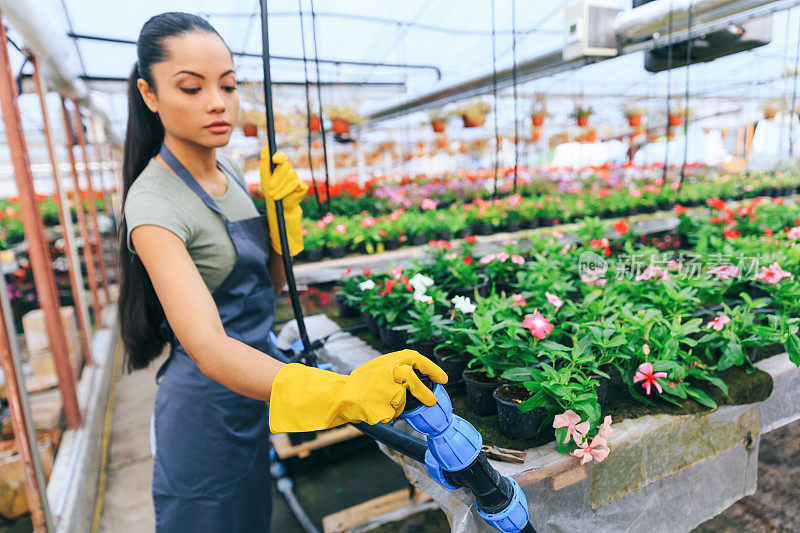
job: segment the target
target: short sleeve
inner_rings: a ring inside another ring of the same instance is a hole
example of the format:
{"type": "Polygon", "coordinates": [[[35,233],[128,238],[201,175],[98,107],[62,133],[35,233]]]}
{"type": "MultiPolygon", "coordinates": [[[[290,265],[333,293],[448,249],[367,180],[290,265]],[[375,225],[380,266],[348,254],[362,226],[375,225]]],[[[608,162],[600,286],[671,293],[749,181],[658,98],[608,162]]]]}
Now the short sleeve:
{"type": "Polygon", "coordinates": [[[155,225],[166,229],[178,236],[186,244],[191,234],[190,228],[185,217],[175,203],[156,191],[147,188],[139,189],[132,187],[125,201],[124,212],[127,225],[127,243],[129,251],[136,254],[131,241],[131,231],[137,227],[144,225],[155,225]]]}

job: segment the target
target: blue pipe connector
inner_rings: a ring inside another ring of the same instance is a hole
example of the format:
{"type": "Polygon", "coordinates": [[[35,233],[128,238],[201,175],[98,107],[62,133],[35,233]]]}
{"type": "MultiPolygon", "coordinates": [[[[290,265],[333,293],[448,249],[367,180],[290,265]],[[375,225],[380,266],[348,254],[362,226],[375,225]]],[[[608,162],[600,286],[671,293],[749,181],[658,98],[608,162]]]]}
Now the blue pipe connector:
{"type": "Polygon", "coordinates": [[[506,478],[509,479],[513,487],[513,498],[506,508],[496,513],[487,513],[482,510],[480,506],[476,506],[479,516],[490,525],[499,531],[506,533],[517,533],[524,530],[529,522],[529,516],[526,498],[519,484],[511,478],[506,478]]]}

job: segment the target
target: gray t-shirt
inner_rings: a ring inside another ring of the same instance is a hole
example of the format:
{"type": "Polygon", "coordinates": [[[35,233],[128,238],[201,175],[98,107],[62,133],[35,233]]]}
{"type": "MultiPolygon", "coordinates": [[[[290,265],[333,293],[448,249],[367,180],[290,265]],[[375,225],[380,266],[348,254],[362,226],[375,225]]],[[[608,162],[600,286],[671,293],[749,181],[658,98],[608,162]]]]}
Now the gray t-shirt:
{"type": "MultiPolygon", "coordinates": [[[[127,238],[128,248],[132,253],[136,253],[130,239],[131,230],[142,225],[156,225],[171,231],[183,241],[202,278],[210,291],[214,291],[224,280],[233,268],[237,255],[222,217],[209,208],[203,201],[177,174],[153,158],[130,187],[124,206],[124,213],[127,223],[127,238]]],[[[209,195],[222,212],[232,221],[255,217],[259,214],[249,194],[238,184],[234,182],[228,172],[223,171],[228,179],[227,191],[221,196],[209,195]]],[[[217,151],[217,160],[243,184],[244,178],[241,168],[230,157],[217,151]]]]}

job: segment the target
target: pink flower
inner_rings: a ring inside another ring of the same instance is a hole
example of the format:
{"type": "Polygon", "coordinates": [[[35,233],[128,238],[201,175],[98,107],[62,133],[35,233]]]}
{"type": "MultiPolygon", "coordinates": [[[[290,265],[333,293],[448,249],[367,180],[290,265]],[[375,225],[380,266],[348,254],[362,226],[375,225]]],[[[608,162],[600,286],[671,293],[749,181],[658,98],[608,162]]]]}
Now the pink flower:
{"type": "Polygon", "coordinates": [[[345,234],[347,233],[347,229],[345,225],[343,224],[339,224],[335,226],[335,230],[339,233],[341,234],[345,234]]]}
{"type": "Polygon", "coordinates": [[[525,259],[520,255],[515,254],[511,256],[511,259],[512,263],[519,265],[523,265],[525,263],[525,259]]]}
{"type": "Polygon", "coordinates": [[[706,325],[706,329],[709,329],[713,327],[716,331],[721,331],[725,324],[729,323],[731,320],[727,315],[721,315],[716,317],[706,325]]]}
{"type": "Polygon", "coordinates": [[[653,366],[650,362],[646,362],[639,365],[638,369],[633,378],[633,382],[636,383],[640,381],[645,381],[642,384],[648,396],[651,392],[651,385],[654,385],[659,393],[663,393],[663,390],[660,385],[656,380],[658,378],[667,378],[667,372],[653,372],[653,366]]]}
{"type": "Polygon", "coordinates": [[[571,437],[574,439],[576,444],[579,444],[584,438],[590,427],[589,421],[581,422],[581,417],[571,410],[567,410],[563,414],[554,416],[553,428],[558,429],[566,426],[567,430],[564,441],[564,444],[568,443],[571,437]]]}
{"type": "Polygon", "coordinates": [[[395,278],[393,279],[400,279],[402,276],[402,268],[398,266],[387,271],[390,274],[395,278]]]}
{"type": "Polygon", "coordinates": [[[669,281],[671,278],[668,272],[657,266],[653,265],[648,265],[641,273],[636,276],[635,281],[642,281],[652,279],[659,279],[665,281],[669,281]]]}
{"type": "Polygon", "coordinates": [[[320,229],[324,229],[326,226],[324,220],[320,220],[316,222],[316,226],[320,229]]]}
{"type": "Polygon", "coordinates": [[[519,206],[522,200],[522,196],[519,194],[515,194],[507,198],[508,203],[511,207],[515,207],[519,206]]]}
{"type": "Polygon", "coordinates": [[[637,198],[639,198],[642,196],[642,192],[636,189],[633,189],[629,191],[630,196],[637,198]]]}
{"type": "Polygon", "coordinates": [[[599,435],[596,435],[589,445],[586,442],[580,444],[578,449],[572,451],[571,455],[581,458],[581,465],[594,460],[601,462],[607,457],[610,451],[607,445],[606,439],[599,435]]]}
{"type": "Polygon", "coordinates": [[[533,314],[526,315],[522,324],[523,327],[530,330],[533,336],[538,339],[544,339],[547,335],[553,331],[554,327],[538,310],[535,310],[533,314]]]}
{"type": "Polygon", "coordinates": [[[556,238],[560,238],[559,239],[564,237],[564,235],[562,232],[555,230],[557,231],[553,231],[552,235],[556,238]]]}
{"type": "Polygon", "coordinates": [[[331,213],[327,213],[321,220],[326,226],[335,220],[335,216],[331,213]]]}
{"type": "Polygon", "coordinates": [[[602,423],[598,430],[598,435],[606,439],[613,433],[613,429],[611,428],[612,420],[612,416],[605,416],[603,424],[602,423]]]}
{"type": "Polygon", "coordinates": [[[570,248],[570,246],[569,245],[565,245],[560,251],[559,249],[558,255],[565,255],[569,252],[570,248]]]}
{"type": "Polygon", "coordinates": [[[607,271],[608,266],[599,267],[588,269],[584,269],[580,274],[581,280],[588,285],[593,286],[598,286],[602,287],[606,284],[607,280],[603,277],[607,271]]]}
{"type": "Polygon", "coordinates": [[[496,258],[496,254],[489,254],[487,255],[482,257],[479,262],[482,264],[487,264],[491,262],[496,258]]]}
{"type": "Polygon", "coordinates": [[[642,349],[643,352],[645,356],[649,355],[651,352],[650,348],[648,344],[643,344],[642,349]]]}
{"type": "Polygon", "coordinates": [[[788,230],[786,235],[788,239],[792,240],[796,240],[800,239],[800,226],[795,226],[788,230]]]}
{"type": "Polygon", "coordinates": [[[435,209],[437,206],[437,202],[434,200],[427,198],[421,202],[421,208],[424,210],[428,210],[435,209]]]}
{"type": "Polygon", "coordinates": [[[521,294],[512,294],[513,304],[515,306],[523,306],[527,305],[527,302],[521,294]]]}
{"type": "Polygon", "coordinates": [[[500,252],[496,254],[496,259],[501,262],[506,262],[510,257],[509,253],[504,252],[500,252]]]}
{"type": "Polygon", "coordinates": [[[563,301],[557,296],[549,292],[546,292],[545,295],[549,303],[558,309],[559,308],[563,305],[563,301]]]}
{"type": "Polygon", "coordinates": [[[376,222],[375,218],[370,216],[371,217],[365,217],[362,221],[362,226],[368,228],[374,226],[376,222]]]}
{"type": "Polygon", "coordinates": [[[768,284],[777,284],[784,278],[793,279],[793,275],[783,270],[776,261],[768,267],[762,267],[762,271],[757,276],[757,278],[762,280],[768,284]]]}
{"type": "Polygon", "coordinates": [[[732,265],[722,265],[713,268],[708,271],[711,274],[715,275],[718,280],[722,281],[730,279],[738,276],[740,271],[739,267],[732,265]]]}

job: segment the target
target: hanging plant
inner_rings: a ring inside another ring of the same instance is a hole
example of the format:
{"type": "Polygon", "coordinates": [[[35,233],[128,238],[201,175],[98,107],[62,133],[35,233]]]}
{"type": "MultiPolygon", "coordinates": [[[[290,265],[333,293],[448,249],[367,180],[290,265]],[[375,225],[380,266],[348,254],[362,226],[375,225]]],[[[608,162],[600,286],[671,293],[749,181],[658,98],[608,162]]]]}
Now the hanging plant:
{"type": "Polygon", "coordinates": [[[264,113],[257,109],[249,109],[247,110],[240,110],[239,117],[239,124],[241,125],[243,132],[246,137],[256,137],[258,132],[259,124],[263,127],[266,123],[266,118],[264,113]]]}
{"type": "Polygon", "coordinates": [[[550,116],[546,110],[545,95],[541,93],[537,93],[534,98],[531,109],[531,118],[533,127],[538,127],[542,126],[545,118],[550,116]]]}
{"type": "Polygon", "coordinates": [[[783,105],[782,99],[774,98],[765,101],[761,103],[761,108],[763,115],[766,120],[770,120],[774,119],[778,112],[782,109],[783,105]]]}
{"type": "Polygon", "coordinates": [[[691,116],[693,113],[691,109],[687,108],[680,104],[679,104],[670,110],[668,119],[670,127],[678,126],[682,125],[684,120],[684,116],[691,116]]]}
{"type": "Polygon", "coordinates": [[[542,128],[540,127],[533,127],[531,133],[531,142],[537,142],[541,139],[542,133],[542,128]]]}
{"type": "Polygon", "coordinates": [[[331,120],[332,129],[335,134],[342,135],[348,133],[351,125],[361,123],[365,120],[355,108],[338,104],[337,106],[326,106],[325,113],[331,120]]]}
{"type": "Polygon", "coordinates": [[[444,133],[447,118],[447,114],[440,108],[432,111],[429,114],[430,123],[432,128],[435,133],[444,133]]]}
{"type": "Polygon", "coordinates": [[[321,120],[319,115],[314,114],[309,117],[308,122],[308,127],[309,131],[314,132],[321,132],[321,120]]]}
{"type": "Polygon", "coordinates": [[[588,124],[588,117],[594,113],[593,108],[591,107],[584,107],[577,105],[570,116],[575,119],[578,126],[583,127],[588,124]]]}
{"type": "Polygon", "coordinates": [[[646,108],[639,106],[623,106],[623,112],[628,121],[629,127],[637,127],[641,125],[642,117],[647,110],[646,108]]]}
{"type": "Polygon", "coordinates": [[[491,106],[487,103],[481,100],[479,100],[468,104],[458,109],[456,113],[462,117],[463,123],[465,128],[481,127],[485,122],[486,116],[491,110],[491,106]]]}

